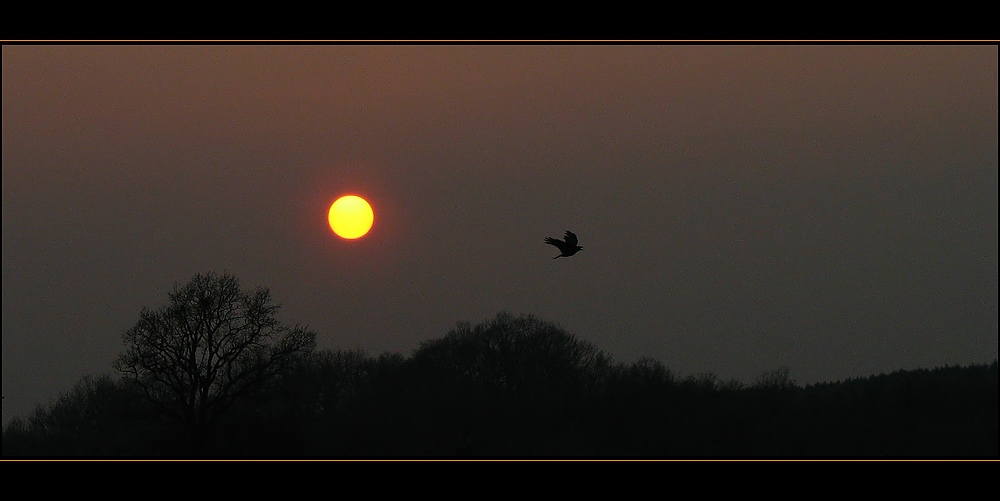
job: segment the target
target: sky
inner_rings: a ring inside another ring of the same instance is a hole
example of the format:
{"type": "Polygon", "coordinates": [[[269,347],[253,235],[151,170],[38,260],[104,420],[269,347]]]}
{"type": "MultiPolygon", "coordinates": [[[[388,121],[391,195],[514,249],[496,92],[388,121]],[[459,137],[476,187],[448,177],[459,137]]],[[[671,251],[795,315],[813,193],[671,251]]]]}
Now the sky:
{"type": "Polygon", "coordinates": [[[746,382],[784,366],[801,385],[901,370],[993,362],[998,354],[998,49],[996,45],[418,44],[4,45],[2,49],[2,365],[3,423],[51,401],[87,374],[112,373],[111,364],[143,307],[161,308],[172,288],[203,272],[231,273],[247,288],[269,287],[285,323],[315,330],[320,348],[411,354],[422,342],[442,337],[459,322],[482,322],[503,311],[548,319],[625,363],[652,356],[681,376],[709,373],[746,382]],[[341,194],[363,195],[375,209],[375,224],[367,236],[348,242],[328,228],[327,208],[341,194]],[[561,260],[543,238],[574,231],[585,250],[561,260]]]}

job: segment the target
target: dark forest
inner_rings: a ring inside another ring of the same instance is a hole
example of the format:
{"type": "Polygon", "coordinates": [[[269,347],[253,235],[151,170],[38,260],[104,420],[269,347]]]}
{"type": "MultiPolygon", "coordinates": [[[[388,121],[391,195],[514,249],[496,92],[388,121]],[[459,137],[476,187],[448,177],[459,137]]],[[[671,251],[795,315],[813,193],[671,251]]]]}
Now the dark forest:
{"type": "Polygon", "coordinates": [[[267,288],[243,292],[234,276],[205,274],[174,290],[166,307],[143,311],[138,323],[124,335],[125,350],[112,364],[115,373],[87,376],[52,402],[3,426],[2,449],[4,458],[97,457],[156,458],[169,457],[276,458],[870,458],[996,457],[998,453],[998,363],[910,370],[800,387],[785,367],[763,374],[755,382],[723,381],[711,374],[679,376],[654,358],[624,364],[551,322],[529,315],[501,314],[477,324],[461,323],[441,338],[425,341],[410,355],[315,348],[314,333],[278,323],[267,288]]]}

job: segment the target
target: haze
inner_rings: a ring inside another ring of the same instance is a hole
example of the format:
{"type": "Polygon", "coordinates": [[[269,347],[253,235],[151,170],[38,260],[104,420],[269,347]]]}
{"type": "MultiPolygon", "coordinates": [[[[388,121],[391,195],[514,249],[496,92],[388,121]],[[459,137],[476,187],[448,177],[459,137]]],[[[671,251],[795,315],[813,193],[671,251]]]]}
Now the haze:
{"type": "Polygon", "coordinates": [[[282,307],[280,318],[315,329],[321,347],[409,353],[422,341],[441,337],[458,321],[480,322],[504,310],[552,320],[623,361],[652,356],[682,375],[708,372],[745,381],[782,366],[800,383],[831,381],[903,369],[989,362],[997,358],[997,45],[382,45],[57,46],[3,45],[3,421],[46,403],[86,374],[106,372],[142,308],[164,305],[171,287],[205,271],[228,271],[248,286],[268,286],[282,307]],[[334,236],[326,222],[330,202],[342,193],[362,193],[378,214],[371,234],[350,243],[334,236]],[[561,237],[566,229],[577,233],[584,251],[557,261],[543,237],[561,237]]]}

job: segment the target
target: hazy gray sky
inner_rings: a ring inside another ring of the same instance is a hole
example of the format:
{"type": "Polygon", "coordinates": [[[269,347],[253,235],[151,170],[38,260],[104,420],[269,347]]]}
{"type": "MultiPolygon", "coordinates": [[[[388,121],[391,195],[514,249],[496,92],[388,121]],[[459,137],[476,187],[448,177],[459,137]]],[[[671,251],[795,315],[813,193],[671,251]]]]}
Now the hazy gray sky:
{"type": "Polygon", "coordinates": [[[552,320],[623,361],[652,356],[682,375],[709,372],[746,381],[785,365],[802,384],[906,369],[987,362],[997,358],[998,48],[994,45],[947,46],[787,45],[754,46],[630,45],[3,46],[3,248],[3,421],[49,401],[88,373],[110,372],[124,331],[134,324],[142,307],[161,307],[173,285],[204,271],[231,272],[247,287],[268,286],[282,307],[281,319],[315,329],[321,347],[409,353],[424,341],[442,336],[458,321],[479,322],[504,309],[552,320]],[[358,241],[341,241],[327,227],[326,210],[337,196],[352,191],[368,198],[377,213],[373,232],[358,241]],[[558,251],[542,241],[570,229],[586,249],[570,259],[551,260],[558,251]]]}

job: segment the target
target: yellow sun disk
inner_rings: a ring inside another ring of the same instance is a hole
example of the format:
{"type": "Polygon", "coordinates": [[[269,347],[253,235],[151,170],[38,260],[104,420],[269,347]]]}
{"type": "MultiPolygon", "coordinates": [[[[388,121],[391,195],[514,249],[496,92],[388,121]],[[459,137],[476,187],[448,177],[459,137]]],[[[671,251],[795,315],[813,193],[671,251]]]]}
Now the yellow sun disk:
{"type": "Polygon", "coordinates": [[[365,235],[372,228],[374,216],[371,206],[361,197],[350,195],[339,198],[331,205],[328,216],[329,226],[339,236],[346,239],[355,239],[365,235]]]}

